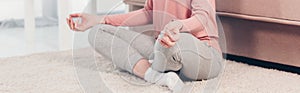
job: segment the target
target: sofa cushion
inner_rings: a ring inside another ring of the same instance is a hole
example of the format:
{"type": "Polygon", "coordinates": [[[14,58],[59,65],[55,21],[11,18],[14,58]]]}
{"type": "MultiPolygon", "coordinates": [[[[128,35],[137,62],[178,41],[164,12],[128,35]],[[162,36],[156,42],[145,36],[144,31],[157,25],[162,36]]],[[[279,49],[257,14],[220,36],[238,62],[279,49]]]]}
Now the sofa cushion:
{"type": "Polygon", "coordinates": [[[123,0],[125,1],[138,2],[144,3],[146,0],[123,0]]]}
{"type": "Polygon", "coordinates": [[[147,1],[145,0],[123,0],[124,2],[131,5],[144,6],[144,3],[147,1]]]}
{"type": "Polygon", "coordinates": [[[232,13],[249,15],[253,16],[266,17],[278,19],[281,19],[293,21],[300,21],[300,9],[299,3],[300,5],[300,0],[215,0],[217,1],[216,6],[217,4],[217,11],[219,12],[223,12],[232,13]]]}

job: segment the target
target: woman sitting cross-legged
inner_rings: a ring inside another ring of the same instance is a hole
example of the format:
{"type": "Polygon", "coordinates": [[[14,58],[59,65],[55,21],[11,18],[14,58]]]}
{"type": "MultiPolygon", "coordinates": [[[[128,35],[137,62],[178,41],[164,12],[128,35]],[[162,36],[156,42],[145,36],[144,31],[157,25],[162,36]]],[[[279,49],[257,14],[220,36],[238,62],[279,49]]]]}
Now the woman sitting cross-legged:
{"type": "Polygon", "coordinates": [[[218,40],[218,32],[216,20],[215,4],[215,0],[147,0],[143,9],[124,14],[120,14],[100,16],[82,13],[71,14],[67,21],[71,29],[75,31],[84,31],[90,28],[92,28],[89,34],[89,41],[95,51],[101,54],[105,57],[109,59],[118,67],[142,78],[148,82],[166,86],[171,90],[175,92],[183,91],[185,86],[180,78],[183,78],[191,80],[195,80],[210,79],[218,76],[223,66],[223,60],[221,51],[218,40]],[[119,28],[115,26],[136,26],[150,24],[154,25],[155,34],[152,36],[141,34],[144,31],[133,31],[119,28]],[[72,20],[74,18],[80,18],[83,20],[79,23],[72,20]],[[179,75],[174,72],[180,72],[179,75]]]}

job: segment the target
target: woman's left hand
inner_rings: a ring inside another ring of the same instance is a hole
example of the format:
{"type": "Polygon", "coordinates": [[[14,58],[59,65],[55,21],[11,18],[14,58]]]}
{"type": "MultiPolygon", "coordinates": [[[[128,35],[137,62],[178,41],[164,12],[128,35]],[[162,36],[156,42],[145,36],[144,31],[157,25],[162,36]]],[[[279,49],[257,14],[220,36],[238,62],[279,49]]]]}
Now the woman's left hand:
{"type": "Polygon", "coordinates": [[[158,38],[160,40],[158,40],[162,46],[166,47],[164,48],[169,48],[174,46],[176,42],[177,41],[179,40],[179,36],[180,30],[182,27],[183,26],[181,22],[177,21],[173,21],[169,23],[164,27],[164,29],[161,33],[162,36],[158,38]]]}

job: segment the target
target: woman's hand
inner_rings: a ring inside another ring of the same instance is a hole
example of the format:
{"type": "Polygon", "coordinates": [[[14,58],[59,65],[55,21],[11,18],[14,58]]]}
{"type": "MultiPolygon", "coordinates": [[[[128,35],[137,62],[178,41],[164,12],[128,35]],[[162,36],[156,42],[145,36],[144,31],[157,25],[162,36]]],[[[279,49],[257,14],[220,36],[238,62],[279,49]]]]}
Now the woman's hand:
{"type": "Polygon", "coordinates": [[[164,48],[169,48],[174,46],[176,42],[177,41],[179,40],[179,36],[180,30],[182,27],[183,26],[181,22],[177,21],[173,21],[169,23],[164,27],[164,29],[161,33],[162,37],[161,35],[158,39],[160,40],[158,40],[162,46],[166,47],[164,48]]]}
{"type": "Polygon", "coordinates": [[[103,24],[105,23],[103,19],[105,17],[94,15],[83,13],[74,13],[76,14],[71,14],[70,13],[69,18],[66,19],[69,26],[71,30],[78,31],[84,31],[90,28],[95,25],[99,24],[103,24]],[[80,18],[80,22],[79,20],[76,21],[72,19],[77,19],[75,18],[80,18]]]}

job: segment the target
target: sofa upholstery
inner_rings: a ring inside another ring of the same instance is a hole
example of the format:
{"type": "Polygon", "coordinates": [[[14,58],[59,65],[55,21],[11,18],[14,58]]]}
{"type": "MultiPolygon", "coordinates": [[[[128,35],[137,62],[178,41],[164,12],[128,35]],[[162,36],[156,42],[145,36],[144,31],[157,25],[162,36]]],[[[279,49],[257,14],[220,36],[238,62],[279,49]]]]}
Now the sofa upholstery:
{"type": "MultiPolygon", "coordinates": [[[[225,34],[226,38],[226,46],[227,48],[226,53],[246,57],[283,64],[300,67],[300,10],[298,4],[300,4],[300,0],[241,0],[216,0],[217,13],[221,20],[225,34]]],[[[141,7],[146,0],[125,0],[125,3],[129,4],[132,7],[139,7],[133,9],[135,10],[141,7]]]]}
{"type": "Polygon", "coordinates": [[[217,3],[217,8],[218,12],[223,12],[232,13],[249,15],[254,16],[263,17],[267,17],[271,18],[287,20],[296,21],[300,21],[300,12],[299,8],[300,0],[255,0],[257,1],[249,0],[215,0],[219,3],[217,3]]]}
{"type": "Polygon", "coordinates": [[[300,8],[298,5],[300,2],[299,0],[255,0],[257,1],[249,0],[216,0],[217,4],[217,11],[220,16],[221,21],[225,32],[227,47],[227,53],[242,56],[273,62],[300,67],[300,41],[300,10],[296,8],[300,8]]]}

